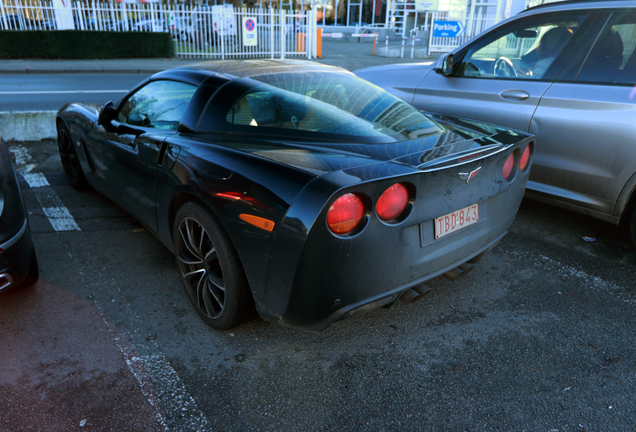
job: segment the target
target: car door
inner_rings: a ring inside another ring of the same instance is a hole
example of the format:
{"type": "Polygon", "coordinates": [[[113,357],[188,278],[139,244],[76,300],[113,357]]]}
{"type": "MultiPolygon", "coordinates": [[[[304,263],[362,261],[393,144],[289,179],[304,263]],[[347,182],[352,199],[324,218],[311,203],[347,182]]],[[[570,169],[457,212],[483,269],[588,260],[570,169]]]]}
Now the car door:
{"type": "Polygon", "coordinates": [[[96,125],[92,128],[89,139],[86,143],[89,163],[94,181],[103,193],[151,229],[156,232],[156,186],[157,170],[161,169],[159,158],[166,138],[175,134],[184,112],[196,89],[194,85],[168,80],[152,81],[130,95],[119,106],[116,119],[105,125],[96,125]]]}
{"type": "Polygon", "coordinates": [[[595,216],[611,221],[623,210],[615,207],[622,192],[636,171],[636,55],[633,50],[636,43],[636,10],[620,10],[612,13],[606,12],[599,15],[592,28],[581,42],[555,82],[544,95],[532,120],[529,132],[537,134],[541,151],[536,153],[529,188],[535,191],[553,196],[562,202],[584,208],[589,212],[602,213],[595,216]]]}
{"type": "Polygon", "coordinates": [[[587,24],[589,13],[581,12],[569,12],[527,17],[512,21],[482,36],[453,56],[454,64],[452,73],[448,76],[431,72],[421,81],[415,90],[413,105],[424,110],[455,115],[503,125],[527,132],[532,117],[540,99],[549,87],[571,51],[576,45],[587,24]],[[561,33],[556,37],[549,37],[556,33],[561,33]],[[553,42],[548,44],[548,38],[553,42]]]}

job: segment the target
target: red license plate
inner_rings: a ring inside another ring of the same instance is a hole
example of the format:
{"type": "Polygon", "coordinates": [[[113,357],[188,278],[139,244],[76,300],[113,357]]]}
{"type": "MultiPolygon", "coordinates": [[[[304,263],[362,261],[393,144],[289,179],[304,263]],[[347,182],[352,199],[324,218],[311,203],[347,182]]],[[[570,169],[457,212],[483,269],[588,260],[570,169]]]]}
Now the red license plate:
{"type": "Polygon", "coordinates": [[[464,208],[435,219],[435,238],[437,239],[468,226],[477,223],[479,219],[479,210],[478,203],[464,208]]]}

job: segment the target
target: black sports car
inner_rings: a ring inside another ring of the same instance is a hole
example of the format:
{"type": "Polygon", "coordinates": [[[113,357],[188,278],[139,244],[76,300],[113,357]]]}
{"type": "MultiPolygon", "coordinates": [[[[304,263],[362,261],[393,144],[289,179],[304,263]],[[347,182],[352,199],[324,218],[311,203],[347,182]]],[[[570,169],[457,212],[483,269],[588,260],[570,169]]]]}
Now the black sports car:
{"type": "Polygon", "coordinates": [[[17,176],[10,156],[9,149],[0,136],[0,292],[8,291],[15,288],[33,285],[38,280],[38,264],[30,233],[26,210],[17,176]]]}
{"type": "Polygon", "coordinates": [[[442,274],[454,277],[468,269],[489,249],[502,239],[513,220],[524,193],[534,145],[531,136],[500,127],[443,116],[427,116],[397,98],[342,69],[304,61],[247,60],[210,62],[160,72],[142,83],[116,104],[108,103],[101,108],[69,103],[58,112],[57,123],[60,154],[69,181],[77,189],[90,185],[127,210],[173,251],[189,298],[203,320],[216,329],[227,329],[247,319],[254,309],[266,320],[287,326],[320,330],[349,314],[392,304],[399,298],[410,300],[425,292],[422,282],[442,274]]]}

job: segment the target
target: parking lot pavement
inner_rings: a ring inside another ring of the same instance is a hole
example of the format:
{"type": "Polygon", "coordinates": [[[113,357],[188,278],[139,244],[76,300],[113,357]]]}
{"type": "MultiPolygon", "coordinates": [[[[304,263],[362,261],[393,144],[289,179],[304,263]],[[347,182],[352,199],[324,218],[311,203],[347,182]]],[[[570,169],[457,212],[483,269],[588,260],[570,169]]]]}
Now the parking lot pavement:
{"type": "Polygon", "coordinates": [[[636,404],[633,396],[636,330],[634,326],[636,252],[623,230],[588,217],[525,200],[507,237],[467,275],[453,283],[441,277],[430,281],[431,295],[413,305],[400,304],[336,323],[321,333],[295,331],[255,320],[228,332],[213,331],[200,321],[183,294],[172,253],[114,204],[93,191],[77,192],[67,185],[57,161],[55,141],[11,144],[12,151],[23,147],[20,169],[42,174],[50,185],[24,188],[41,269],[40,281],[33,289],[15,293],[0,300],[0,431],[33,430],[75,430],[260,431],[400,430],[445,431],[632,431],[636,404]],[[54,195],[66,206],[80,230],[56,230],[42,210],[41,200],[54,195]]]}
{"type": "Polygon", "coordinates": [[[65,291],[62,287],[44,281],[29,289],[3,294],[0,303],[0,405],[0,431],[58,431],[63,432],[76,430],[151,431],[163,430],[163,421],[151,381],[143,371],[133,349],[115,326],[110,323],[90,304],[65,291]]]}

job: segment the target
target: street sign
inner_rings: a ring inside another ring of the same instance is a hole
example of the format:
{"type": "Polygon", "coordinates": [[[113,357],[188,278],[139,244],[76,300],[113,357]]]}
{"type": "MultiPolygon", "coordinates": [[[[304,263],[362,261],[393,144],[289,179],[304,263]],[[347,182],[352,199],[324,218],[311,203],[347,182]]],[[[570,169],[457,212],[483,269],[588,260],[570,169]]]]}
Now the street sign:
{"type": "Polygon", "coordinates": [[[439,8],[439,0],[415,0],[415,10],[419,12],[420,11],[427,11],[438,10],[439,8]]]}
{"type": "Polygon", "coordinates": [[[255,17],[243,17],[243,46],[257,46],[257,22],[255,17]]]}
{"type": "Polygon", "coordinates": [[[464,24],[460,21],[436,21],[433,25],[433,37],[458,37],[462,35],[465,29],[464,24]]]}

